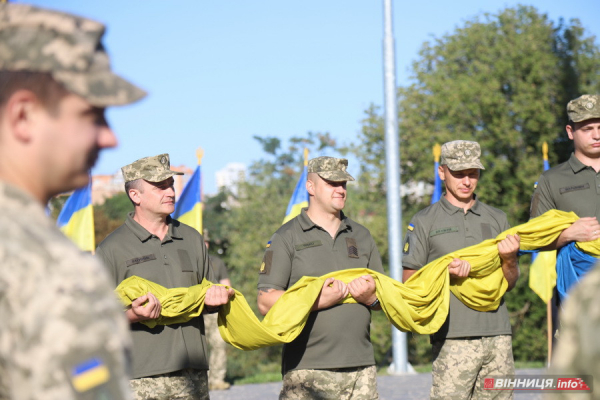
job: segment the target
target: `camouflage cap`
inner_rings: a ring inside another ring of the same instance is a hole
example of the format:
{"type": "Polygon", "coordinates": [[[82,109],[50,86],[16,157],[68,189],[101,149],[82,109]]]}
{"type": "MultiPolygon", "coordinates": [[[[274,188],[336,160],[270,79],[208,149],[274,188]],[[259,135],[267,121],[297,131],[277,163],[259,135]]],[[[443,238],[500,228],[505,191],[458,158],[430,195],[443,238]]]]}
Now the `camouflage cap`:
{"type": "Polygon", "coordinates": [[[125,183],[139,179],[143,179],[150,182],[161,182],[175,175],[183,175],[183,172],[174,171],[170,169],[170,162],[169,155],[165,153],[156,156],[143,158],[121,168],[125,183]]]}
{"type": "Polygon", "coordinates": [[[109,59],[101,41],[106,28],[101,23],[65,13],[43,9],[23,4],[2,3],[0,7],[0,70],[17,71],[46,72],[69,91],[84,98],[93,105],[100,107],[129,104],[144,97],[146,92],[113,73],[110,68],[109,59]]]}
{"type": "Polygon", "coordinates": [[[567,112],[569,119],[574,122],[579,122],[595,118],[600,118],[600,95],[583,95],[570,101],[567,106],[567,112]]]}
{"type": "Polygon", "coordinates": [[[348,163],[348,159],[341,159],[324,156],[309,160],[308,165],[308,173],[317,173],[322,178],[326,180],[336,182],[349,181],[353,181],[355,180],[346,170],[348,163]]]}
{"type": "Polygon", "coordinates": [[[485,169],[480,161],[481,150],[479,144],[473,141],[458,140],[450,142],[444,143],[441,148],[441,156],[440,165],[447,165],[450,170],[455,171],[459,171],[474,168],[481,169],[485,169]]]}

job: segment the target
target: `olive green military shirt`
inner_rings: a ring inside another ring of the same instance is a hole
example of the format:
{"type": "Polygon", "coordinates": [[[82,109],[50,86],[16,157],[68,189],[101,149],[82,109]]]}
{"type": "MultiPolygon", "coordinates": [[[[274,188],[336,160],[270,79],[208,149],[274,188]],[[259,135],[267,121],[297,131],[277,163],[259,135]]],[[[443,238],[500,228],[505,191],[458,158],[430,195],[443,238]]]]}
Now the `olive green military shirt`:
{"type": "MultiPolygon", "coordinates": [[[[268,243],[259,274],[258,289],[269,289],[286,290],[304,276],[319,276],[336,271],[355,268],[367,268],[383,273],[381,258],[370,232],[363,226],[342,215],[342,222],[334,238],[325,230],[312,222],[303,208],[300,215],[280,227],[268,243]]],[[[302,333],[291,343],[284,345],[282,367],[283,374],[290,370],[301,369],[328,369],[367,366],[375,364],[373,349],[370,340],[370,310],[362,304],[341,304],[327,309],[312,312],[302,333]]]]}
{"type": "MultiPolygon", "coordinates": [[[[98,246],[96,254],[105,263],[113,277],[114,287],[127,278],[135,275],[159,284],[167,288],[186,287],[198,284],[205,278],[214,283],[214,278],[209,268],[208,254],[202,236],[196,230],[168,217],[168,234],[161,240],[149,232],[133,219],[132,211],[124,224],[113,232],[98,246]]],[[[150,328],[140,323],[131,324],[133,340],[133,377],[138,378],[177,371],[187,368],[208,370],[207,349],[202,316],[185,323],[150,328]]]]}
{"type": "Polygon", "coordinates": [[[536,186],[532,199],[530,213],[532,219],[551,209],[574,212],[580,217],[595,217],[600,221],[600,175],[590,166],[584,165],[573,153],[568,161],[546,171],[541,175],[536,186]]]}
{"type": "Polygon", "coordinates": [[[224,279],[229,279],[227,268],[225,264],[221,258],[213,255],[209,255],[209,260],[211,269],[214,275],[214,279],[215,279],[214,283],[218,283],[224,279]]]}
{"type": "MultiPolygon", "coordinates": [[[[505,213],[500,210],[487,205],[477,200],[471,208],[465,213],[463,209],[453,205],[443,196],[440,201],[418,212],[412,219],[409,225],[404,244],[402,263],[404,268],[416,270],[440,257],[457,250],[478,244],[484,240],[494,238],[500,233],[510,228],[505,213]]],[[[490,312],[484,312],[476,311],[466,306],[451,293],[449,314],[445,324],[431,339],[435,341],[451,338],[491,336],[511,334],[511,328],[507,308],[503,301],[497,310],[490,312]]]]}

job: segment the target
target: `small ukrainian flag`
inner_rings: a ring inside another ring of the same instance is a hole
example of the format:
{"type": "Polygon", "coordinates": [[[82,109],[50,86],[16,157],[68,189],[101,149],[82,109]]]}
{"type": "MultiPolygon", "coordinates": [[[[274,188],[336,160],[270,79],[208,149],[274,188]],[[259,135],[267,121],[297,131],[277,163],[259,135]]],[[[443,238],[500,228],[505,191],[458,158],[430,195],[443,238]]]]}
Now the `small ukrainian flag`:
{"type": "Polygon", "coordinates": [[[269,248],[271,244],[271,241],[269,241],[266,246],[266,248],[269,248]]]}
{"type": "Polygon", "coordinates": [[[409,224],[407,229],[410,231],[413,231],[414,229],[414,224],[411,223],[409,224]]]}
{"type": "Polygon", "coordinates": [[[84,392],[107,382],[110,377],[110,373],[106,365],[98,358],[91,358],[76,366],[72,370],[72,383],[74,388],[79,392],[84,392]]]}

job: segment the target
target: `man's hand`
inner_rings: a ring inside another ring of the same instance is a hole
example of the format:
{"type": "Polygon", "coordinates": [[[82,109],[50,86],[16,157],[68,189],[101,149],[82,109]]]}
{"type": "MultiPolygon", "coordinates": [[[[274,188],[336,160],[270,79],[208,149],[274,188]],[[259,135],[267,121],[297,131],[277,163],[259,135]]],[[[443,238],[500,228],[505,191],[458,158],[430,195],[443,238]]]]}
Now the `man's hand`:
{"type": "Polygon", "coordinates": [[[369,306],[374,303],[377,299],[376,292],[376,286],[373,277],[369,275],[364,275],[360,277],[355,279],[348,284],[349,291],[352,297],[358,302],[369,306]]]}
{"type": "Polygon", "coordinates": [[[133,323],[151,319],[155,319],[159,317],[161,312],[162,307],[159,301],[153,293],[150,292],[132,301],[131,307],[126,311],[126,315],[131,324],[133,323]]]}
{"type": "Polygon", "coordinates": [[[517,235],[507,235],[507,237],[498,243],[497,247],[498,249],[499,255],[502,260],[509,260],[516,257],[520,247],[520,237],[517,235]]]}
{"type": "Polygon", "coordinates": [[[557,245],[557,248],[560,248],[572,241],[583,242],[588,242],[600,238],[600,224],[596,218],[597,217],[585,217],[577,220],[568,228],[563,231],[559,237],[557,245]]]}
{"type": "Polygon", "coordinates": [[[235,293],[233,289],[222,286],[213,285],[207,289],[204,302],[205,307],[215,308],[220,306],[226,304],[229,300],[235,293]]]}
{"type": "Polygon", "coordinates": [[[451,277],[462,278],[467,277],[471,269],[471,266],[469,262],[458,258],[454,258],[452,262],[448,264],[448,270],[451,277]]]}
{"type": "Polygon", "coordinates": [[[333,278],[327,278],[318,297],[313,306],[313,310],[319,310],[328,308],[338,303],[342,300],[348,295],[349,291],[348,287],[343,281],[337,280],[333,278]]]}
{"type": "Polygon", "coordinates": [[[520,274],[518,263],[518,256],[517,256],[520,246],[520,237],[517,235],[507,235],[507,237],[498,243],[497,247],[501,261],[501,266],[504,276],[507,281],[508,285],[507,291],[512,290],[516,284],[517,281],[520,274]]]}

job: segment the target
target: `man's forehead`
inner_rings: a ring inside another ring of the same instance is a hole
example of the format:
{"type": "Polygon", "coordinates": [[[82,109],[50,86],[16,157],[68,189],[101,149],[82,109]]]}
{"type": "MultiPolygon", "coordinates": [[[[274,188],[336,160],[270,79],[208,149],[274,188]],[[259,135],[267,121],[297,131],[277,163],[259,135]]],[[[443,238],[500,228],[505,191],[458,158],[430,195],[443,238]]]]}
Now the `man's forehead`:
{"type": "Polygon", "coordinates": [[[575,123],[575,129],[580,129],[588,125],[596,125],[600,124],[600,118],[592,118],[594,119],[590,119],[575,123]]]}

